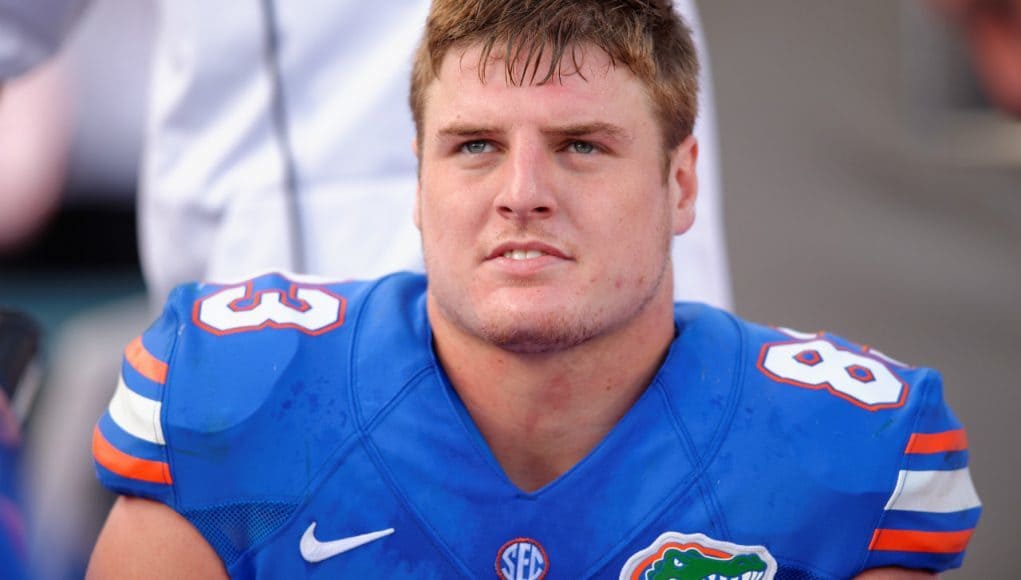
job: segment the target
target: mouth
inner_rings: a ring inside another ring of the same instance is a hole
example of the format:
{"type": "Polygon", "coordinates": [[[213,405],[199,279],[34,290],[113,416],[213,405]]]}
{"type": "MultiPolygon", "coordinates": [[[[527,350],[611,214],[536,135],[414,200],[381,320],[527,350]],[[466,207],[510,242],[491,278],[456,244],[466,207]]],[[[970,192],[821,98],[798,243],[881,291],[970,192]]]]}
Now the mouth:
{"type": "Polygon", "coordinates": [[[533,259],[548,255],[538,250],[512,250],[506,252],[501,256],[504,258],[510,259],[518,261],[533,259]]]}
{"type": "Polygon", "coordinates": [[[517,262],[535,260],[546,257],[562,259],[569,259],[569,257],[562,251],[552,246],[537,242],[524,242],[518,243],[510,242],[502,244],[496,248],[487,256],[487,260],[491,260],[501,258],[517,262]]]}

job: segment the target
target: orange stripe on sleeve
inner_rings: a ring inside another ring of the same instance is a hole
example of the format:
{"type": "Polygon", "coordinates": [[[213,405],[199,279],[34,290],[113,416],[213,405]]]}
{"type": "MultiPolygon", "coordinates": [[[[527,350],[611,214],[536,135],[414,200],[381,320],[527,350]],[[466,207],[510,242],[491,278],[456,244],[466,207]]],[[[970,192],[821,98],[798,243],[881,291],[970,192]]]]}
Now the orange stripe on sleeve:
{"type": "Polygon", "coordinates": [[[157,359],[145,349],[140,336],[132,341],[125,349],[125,357],[131,366],[146,378],[160,384],[165,384],[168,370],[167,364],[157,359]]]}
{"type": "Polygon", "coordinates": [[[97,425],[93,431],[92,448],[93,455],[99,464],[112,472],[127,478],[161,484],[172,484],[168,463],[136,458],[117,449],[106,440],[97,425]]]}
{"type": "Polygon", "coordinates": [[[956,430],[930,434],[914,433],[909,440],[905,453],[914,454],[923,454],[936,453],[967,450],[968,445],[967,438],[964,428],[956,430]]]}
{"type": "Polygon", "coordinates": [[[929,553],[957,553],[965,550],[974,530],[947,532],[934,532],[907,530],[877,529],[874,533],[869,549],[877,551],[899,551],[929,553]]]}

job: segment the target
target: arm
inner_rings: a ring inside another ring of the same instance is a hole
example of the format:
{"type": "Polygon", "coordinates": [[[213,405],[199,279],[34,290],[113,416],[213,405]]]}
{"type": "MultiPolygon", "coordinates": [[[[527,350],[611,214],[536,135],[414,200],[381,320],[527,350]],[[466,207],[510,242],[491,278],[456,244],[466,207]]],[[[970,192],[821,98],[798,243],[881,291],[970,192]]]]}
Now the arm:
{"type": "Polygon", "coordinates": [[[17,249],[39,231],[59,205],[63,188],[71,130],[69,104],[66,92],[67,71],[61,62],[51,62],[27,75],[8,82],[0,78],[0,161],[0,253],[17,249]]]}
{"type": "Polygon", "coordinates": [[[188,521],[167,506],[150,500],[122,496],[116,502],[102,530],[91,558],[86,575],[88,580],[99,580],[111,578],[145,578],[160,580],[202,578],[207,579],[227,579],[228,575],[221,560],[213,549],[188,521]]]}

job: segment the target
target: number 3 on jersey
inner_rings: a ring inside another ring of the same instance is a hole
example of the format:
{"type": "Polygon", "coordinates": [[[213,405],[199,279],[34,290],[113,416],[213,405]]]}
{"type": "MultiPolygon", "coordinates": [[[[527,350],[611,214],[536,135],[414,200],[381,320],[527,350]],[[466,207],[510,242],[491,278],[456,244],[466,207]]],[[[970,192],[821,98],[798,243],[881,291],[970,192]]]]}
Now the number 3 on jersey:
{"type": "Polygon", "coordinates": [[[824,389],[858,406],[872,411],[903,406],[908,386],[883,362],[863,354],[839,347],[827,340],[818,337],[811,340],[798,340],[767,344],[762,349],[758,364],[760,370],[774,380],[809,389],[824,389]]]}
{"type": "Polygon", "coordinates": [[[281,289],[253,290],[252,282],[235,286],[230,286],[197,301],[194,306],[193,319],[196,325],[213,334],[221,335],[259,330],[265,328],[290,328],[314,335],[325,333],[343,324],[346,301],[341,297],[322,288],[292,283],[286,297],[281,289]]]}

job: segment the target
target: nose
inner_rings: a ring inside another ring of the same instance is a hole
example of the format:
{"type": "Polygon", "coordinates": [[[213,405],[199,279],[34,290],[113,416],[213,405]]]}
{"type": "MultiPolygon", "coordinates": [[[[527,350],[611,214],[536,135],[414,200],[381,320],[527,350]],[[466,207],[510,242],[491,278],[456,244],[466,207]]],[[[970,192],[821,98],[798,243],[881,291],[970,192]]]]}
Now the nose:
{"type": "Polygon", "coordinates": [[[505,173],[500,192],[494,202],[497,212],[506,219],[523,220],[549,218],[556,210],[556,201],[552,185],[555,174],[555,163],[552,152],[547,150],[542,142],[522,139],[511,148],[505,166],[505,173]]]}

